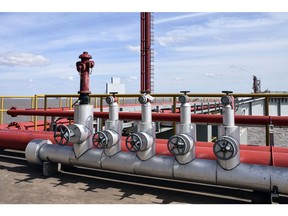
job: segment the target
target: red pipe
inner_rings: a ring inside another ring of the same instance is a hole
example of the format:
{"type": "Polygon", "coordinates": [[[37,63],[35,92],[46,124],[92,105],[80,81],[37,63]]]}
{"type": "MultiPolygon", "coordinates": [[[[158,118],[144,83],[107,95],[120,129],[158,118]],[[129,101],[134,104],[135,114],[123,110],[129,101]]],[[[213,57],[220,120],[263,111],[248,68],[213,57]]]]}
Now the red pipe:
{"type": "MultiPolygon", "coordinates": [[[[53,132],[41,132],[37,131],[17,130],[11,130],[7,129],[5,130],[0,130],[0,147],[5,149],[9,149],[20,150],[24,151],[27,145],[31,140],[36,139],[48,139],[54,143],[53,132]]],[[[269,151],[269,149],[264,146],[259,147],[257,146],[250,146],[240,145],[241,156],[240,161],[244,163],[257,164],[266,165],[270,165],[271,154],[269,151]]],[[[274,147],[272,150],[272,166],[288,167],[288,148],[274,147]]],[[[213,152],[213,147],[212,143],[196,142],[196,151],[195,149],[196,158],[215,160],[217,160],[213,152]]],[[[156,153],[160,155],[172,155],[167,148],[167,140],[157,139],[156,149],[156,153]]],[[[124,140],[127,138],[123,137],[122,142],[122,151],[128,151],[124,140]]]]}
{"type": "Polygon", "coordinates": [[[36,139],[48,139],[53,142],[54,142],[54,138],[53,137],[54,133],[52,132],[29,131],[25,130],[15,130],[3,129],[1,130],[0,131],[0,148],[9,149],[20,150],[24,151],[27,145],[31,140],[36,139]]]}
{"type": "Polygon", "coordinates": [[[140,25],[140,35],[141,53],[140,57],[141,71],[141,82],[140,91],[143,92],[151,92],[151,13],[147,12],[141,12],[140,15],[141,20],[140,25]]]}
{"type": "MultiPolygon", "coordinates": [[[[235,115],[235,124],[252,125],[265,125],[272,124],[275,126],[288,126],[288,116],[249,116],[235,115]]],[[[70,117],[74,117],[74,110],[66,110],[62,111],[56,110],[27,110],[23,109],[15,110],[11,109],[6,112],[13,117],[15,117],[18,115],[26,115],[49,116],[70,117]]],[[[195,114],[191,114],[191,121],[195,123],[203,123],[218,124],[222,124],[222,115],[217,115],[195,114]]],[[[180,122],[180,114],[174,113],[152,113],[152,117],[153,121],[171,121],[180,122]]],[[[119,119],[134,120],[141,120],[141,113],[119,112],[119,119]]],[[[109,117],[109,112],[94,112],[94,117],[108,119],[109,117]]]]}

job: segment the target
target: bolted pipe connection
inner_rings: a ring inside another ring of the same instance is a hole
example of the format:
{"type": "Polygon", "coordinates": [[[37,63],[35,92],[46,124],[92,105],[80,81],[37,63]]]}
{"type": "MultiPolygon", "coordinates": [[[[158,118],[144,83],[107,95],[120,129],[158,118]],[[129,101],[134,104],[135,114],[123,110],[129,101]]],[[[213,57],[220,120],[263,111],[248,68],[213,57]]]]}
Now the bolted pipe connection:
{"type": "Polygon", "coordinates": [[[178,99],[181,104],[180,109],[180,121],[181,122],[176,125],[176,134],[169,138],[167,145],[168,149],[172,155],[173,154],[176,158],[177,162],[180,164],[186,164],[190,162],[194,159],[195,159],[195,150],[194,143],[196,139],[196,129],[195,131],[196,126],[195,124],[191,124],[191,110],[190,99],[187,94],[190,91],[182,91],[180,92],[184,94],[178,97],[178,99]]]}
{"type": "Polygon", "coordinates": [[[218,127],[218,140],[214,143],[213,150],[214,153],[217,158],[218,163],[223,169],[227,170],[231,170],[240,164],[240,130],[238,126],[235,126],[234,105],[234,97],[230,95],[233,91],[221,91],[226,94],[221,99],[223,114],[223,125],[218,127]]]}
{"type": "Polygon", "coordinates": [[[93,137],[93,144],[96,148],[103,149],[106,156],[110,157],[121,151],[121,144],[122,136],[123,122],[119,120],[119,110],[118,99],[115,95],[119,92],[111,92],[109,93],[113,95],[106,98],[106,101],[109,107],[109,119],[105,121],[105,130],[96,132],[93,137]]]}
{"type": "Polygon", "coordinates": [[[89,81],[90,83],[89,77],[95,64],[94,61],[90,60],[92,57],[88,52],[84,52],[78,57],[82,60],[77,62],[76,63],[76,68],[79,73],[80,77],[80,90],[78,93],[80,94],[79,98],[80,104],[89,104],[90,102],[90,86],[89,81]]]}

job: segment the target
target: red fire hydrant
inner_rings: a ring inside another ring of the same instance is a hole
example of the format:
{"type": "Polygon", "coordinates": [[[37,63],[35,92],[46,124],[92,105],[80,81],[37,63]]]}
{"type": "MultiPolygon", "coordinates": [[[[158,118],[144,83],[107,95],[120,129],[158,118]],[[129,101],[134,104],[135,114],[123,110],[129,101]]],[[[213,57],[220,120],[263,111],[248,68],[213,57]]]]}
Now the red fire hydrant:
{"type": "Polygon", "coordinates": [[[87,53],[89,52],[84,52],[78,57],[82,60],[77,62],[76,63],[76,68],[80,75],[80,90],[78,93],[80,94],[79,98],[80,102],[80,104],[89,104],[90,102],[90,96],[89,96],[91,92],[90,91],[89,82],[90,69],[92,69],[93,68],[95,64],[94,61],[89,60],[92,59],[92,56],[87,53]]]}

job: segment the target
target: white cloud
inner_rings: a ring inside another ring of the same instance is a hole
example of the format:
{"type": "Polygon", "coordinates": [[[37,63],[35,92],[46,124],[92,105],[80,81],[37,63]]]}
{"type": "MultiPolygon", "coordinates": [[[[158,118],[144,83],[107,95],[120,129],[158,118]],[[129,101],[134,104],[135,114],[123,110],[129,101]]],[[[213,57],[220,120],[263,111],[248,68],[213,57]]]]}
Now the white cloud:
{"type": "Polygon", "coordinates": [[[268,16],[267,17],[251,19],[246,19],[228,16],[229,17],[224,17],[218,18],[208,22],[206,26],[214,28],[221,28],[219,29],[227,28],[225,29],[231,28],[235,29],[236,28],[247,28],[262,27],[266,26],[275,25],[287,22],[288,18],[288,14],[283,13],[282,15],[272,14],[267,14],[268,16]]]}
{"type": "MultiPolygon", "coordinates": [[[[260,29],[267,28],[268,33],[270,28],[281,25],[286,24],[288,20],[288,13],[266,13],[256,18],[252,18],[248,16],[234,16],[230,15],[226,16],[226,14],[217,18],[211,19],[207,19],[203,22],[198,23],[189,25],[178,26],[172,25],[176,27],[170,30],[163,34],[156,37],[155,40],[162,46],[166,47],[172,45],[189,41],[190,43],[196,39],[204,39],[205,37],[211,41],[215,40],[220,41],[218,40],[228,39],[230,35],[233,40],[237,39],[238,40],[249,39],[250,37],[254,37],[257,33],[256,29],[260,29]],[[243,35],[243,33],[249,34],[249,38],[247,35],[243,35]],[[238,37],[236,34],[238,31],[238,37]]],[[[280,27],[281,31],[279,33],[287,32],[285,27],[280,27]]],[[[258,33],[263,37],[263,32],[258,33]]]]}
{"type": "Polygon", "coordinates": [[[73,76],[68,76],[68,80],[73,81],[75,80],[73,76]]]}
{"type": "Polygon", "coordinates": [[[273,50],[285,49],[288,45],[288,40],[285,39],[281,40],[270,40],[266,39],[268,40],[253,41],[249,42],[233,43],[216,45],[196,46],[179,46],[175,48],[174,47],[174,51],[181,52],[205,52],[209,53],[216,52],[226,52],[224,53],[232,52],[239,53],[240,51],[255,52],[273,50]]]}
{"type": "Polygon", "coordinates": [[[182,77],[178,76],[173,78],[177,81],[184,79],[182,77]]]}
{"type": "Polygon", "coordinates": [[[128,51],[129,50],[133,52],[140,53],[140,46],[136,46],[128,45],[127,49],[128,47],[128,51]]]}
{"type": "Polygon", "coordinates": [[[216,74],[215,73],[207,72],[203,74],[205,75],[203,76],[212,77],[216,76],[216,74]]]}
{"type": "Polygon", "coordinates": [[[135,82],[139,79],[135,76],[132,76],[128,77],[129,78],[125,80],[128,82],[135,82]]]}
{"type": "Polygon", "coordinates": [[[190,13],[188,14],[175,16],[166,18],[160,19],[155,20],[154,23],[155,25],[159,24],[168,23],[176,21],[180,21],[180,20],[192,18],[192,17],[205,16],[211,13],[190,13]]]}
{"type": "Polygon", "coordinates": [[[7,66],[24,66],[28,67],[39,66],[45,66],[49,63],[49,59],[41,55],[37,55],[30,53],[14,53],[10,52],[12,53],[1,53],[0,56],[0,65],[7,66]]]}

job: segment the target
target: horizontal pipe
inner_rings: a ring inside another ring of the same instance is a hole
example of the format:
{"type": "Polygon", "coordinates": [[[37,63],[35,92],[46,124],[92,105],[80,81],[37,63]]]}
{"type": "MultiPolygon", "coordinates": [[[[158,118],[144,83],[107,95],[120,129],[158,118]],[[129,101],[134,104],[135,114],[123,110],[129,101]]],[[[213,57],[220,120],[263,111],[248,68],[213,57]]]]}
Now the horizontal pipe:
{"type": "Polygon", "coordinates": [[[54,136],[53,132],[32,131],[24,130],[19,130],[1,129],[0,132],[0,148],[18,150],[24,151],[27,145],[31,140],[36,139],[47,139],[52,141],[53,143],[54,139],[53,135],[54,136]]]}
{"type": "Polygon", "coordinates": [[[76,160],[72,147],[68,146],[61,146],[53,145],[48,142],[44,145],[42,140],[38,146],[37,141],[33,141],[28,144],[25,154],[28,155],[38,155],[34,157],[27,158],[28,162],[37,164],[48,161],[49,162],[59,163],[82,166],[82,167],[99,168],[115,171],[157,177],[162,177],[170,179],[183,180],[194,182],[206,183],[233,187],[271,192],[275,185],[278,189],[278,193],[288,194],[288,189],[287,185],[288,177],[288,172],[287,168],[282,168],[251,164],[242,163],[232,170],[231,171],[227,171],[221,168],[215,160],[195,159],[190,163],[183,165],[178,164],[174,157],[170,156],[157,155],[146,161],[142,161],[133,153],[120,152],[112,157],[108,157],[103,154],[103,150],[95,149],[90,149],[81,157],[76,160]],[[39,162],[39,157],[41,161],[39,162]]]}
{"type": "MultiPolygon", "coordinates": [[[[34,139],[46,139],[51,140],[52,143],[55,144],[54,137],[54,133],[46,131],[44,132],[35,131],[17,130],[11,130],[8,129],[4,130],[0,130],[0,148],[9,149],[19,150],[23,151],[26,147],[29,142],[34,139]]],[[[240,161],[244,163],[255,164],[270,165],[271,155],[269,147],[263,146],[254,146],[240,145],[240,154],[241,156],[240,161]]],[[[196,158],[204,159],[217,160],[213,152],[213,143],[205,142],[196,142],[195,146],[196,146],[195,150],[196,158]]],[[[272,149],[272,165],[275,166],[288,167],[288,148],[274,147],[272,149]]],[[[167,140],[163,139],[156,139],[156,154],[161,155],[172,156],[167,147],[167,140]]],[[[122,151],[128,152],[125,141],[127,137],[122,137],[122,151]]]]}
{"type": "MultiPolygon", "coordinates": [[[[239,125],[267,125],[271,124],[275,126],[288,126],[288,116],[251,116],[235,115],[235,124],[239,125]]],[[[30,115],[45,116],[73,117],[75,111],[71,110],[65,110],[61,111],[57,110],[29,110],[21,109],[17,110],[11,109],[6,112],[13,117],[20,115],[25,115],[32,116],[30,115]]],[[[191,121],[194,123],[222,124],[223,119],[222,115],[215,115],[195,114],[191,114],[191,121]]],[[[180,122],[180,113],[152,113],[152,121],[171,121],[180,122]]],[[[119,120],[141,120],[141,112],[119,112],[119,120]]],[[[94,117],[98,118],[109,119],[109,112],[94,112],[94,117]]]]}

